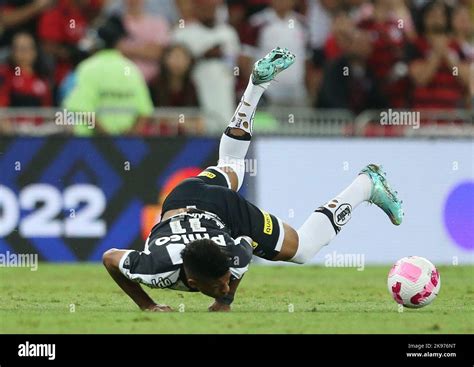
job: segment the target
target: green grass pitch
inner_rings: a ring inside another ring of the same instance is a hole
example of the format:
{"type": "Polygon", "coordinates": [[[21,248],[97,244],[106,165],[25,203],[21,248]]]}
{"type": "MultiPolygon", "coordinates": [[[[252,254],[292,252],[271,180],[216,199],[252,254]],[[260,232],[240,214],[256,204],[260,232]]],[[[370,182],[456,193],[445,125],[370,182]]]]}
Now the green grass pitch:
{"type": "Polygon", "coordinates": [[[389,267],[366,267],[363,272],[352,268],[329,268],[314,266],[283,266],[267,267],[254,265],[246,275],[239,290],[231,313],[209,313],[206,308],[212,300],[204,295],[164,290],[148,290],[156,302],[168,304],[175,309],[175,313],[147,313],[139,311],[129,298],[117,287],[100,264],[61,265],[40,263],[37,272],[24,268],[0,268],[0,333],[474,333],[474,266],[451,266],[439,268],[442,282],[440,294],[433,304],[418,310],[405,309],[399,313],[398,306],[391,298],[386,288],[386,278],[389,267]]]}

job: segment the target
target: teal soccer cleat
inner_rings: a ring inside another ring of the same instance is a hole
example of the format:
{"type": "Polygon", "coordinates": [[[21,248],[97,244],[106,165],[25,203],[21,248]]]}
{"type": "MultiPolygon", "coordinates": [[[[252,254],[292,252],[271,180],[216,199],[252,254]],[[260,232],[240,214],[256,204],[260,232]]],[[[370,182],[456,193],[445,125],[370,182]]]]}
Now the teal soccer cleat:
{"type": "Polygon", "coordinates": [[[360,174],[366,174],[373,181],[373,186],[369,202],[375,204],[387,214],[394,225],[400,225],[402,222],[404,214],[402,207],[402,201],[399,200],[397,196],[397,192],[392,190],[386,178],[386,174],[382,171],[382,167],[374,164],[370,164],[361,170],[360,174]]]}
{"type": "Polygon", "coordinates": [[[277,74],[291,66],[295,60],[295,55],[285,48],[285,49],[278,47],[274,49],[264,57],[256,62],[253,69],[252,76],[252,83],[255,85],[261,84],[273,80],[277,74]]]}

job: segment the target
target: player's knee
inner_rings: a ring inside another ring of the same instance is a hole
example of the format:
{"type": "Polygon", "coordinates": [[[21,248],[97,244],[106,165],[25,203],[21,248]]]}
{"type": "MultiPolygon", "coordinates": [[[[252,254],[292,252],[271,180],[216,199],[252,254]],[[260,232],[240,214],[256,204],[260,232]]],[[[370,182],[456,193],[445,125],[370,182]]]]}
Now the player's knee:
{"type": "Polygon", "coordinates": [[[296,256],[289,260],[289,261],[296,264],[305,264],[310,260],[309,258],[305,258],[300,256],[296,256]]]}
{"type": "Polygon", "coordinates": [[[304,264],[312,260],[316,252],[312,251],[314,245],[311,238],[307,238],[302,232],[298,232],[298,239],[296,243],[296,250],[293,257],[288,261],[298,264],[304,264]]]}
{"type": "Polygon", "coordinates": [[[289,261],[299,264],[304,264],[309,262],[313,260],[316,254],[325,246],[329,243],[330,239],[321,236],[313,231],[309,232],[301,228],[297,231],[298,235],[298,244],[295,256],[289,261]]]}
{"type": "Polygon", "coordinates": [[[299,243],[298,249],[292,258],[288,261],[297,264],[305,264],[310,261],[312,257],[311,256],[307,251],[302,250],[300,245],[299,243]]]}
{"type": "Polygon", "coordinates": [[[118,257],[117,254],[118,250],[114,248],[113,248],[111,249],[110,249],[105,252],[104,253],[102,257],[102,261],[105,267],[107,268],[116,267],[118,266],[117,257],[118,257]]]}

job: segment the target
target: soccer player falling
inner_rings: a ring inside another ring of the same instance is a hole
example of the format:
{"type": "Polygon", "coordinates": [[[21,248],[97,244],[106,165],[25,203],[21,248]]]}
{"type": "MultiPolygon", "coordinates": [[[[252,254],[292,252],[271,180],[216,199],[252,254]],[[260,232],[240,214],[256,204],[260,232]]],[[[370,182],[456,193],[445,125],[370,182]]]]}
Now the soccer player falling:
{"type": "Polygon", "coordinates": [[[218,164],[206,169],[196,177],[184,180],[168,196],[163,204],[161,221],[153,227],[142,251],[111,249],[103,254],[103,263],[114,280],[122,289],[142,310],[157,311],[172,311],[169,306],[155,303],[138,283],[154,288],[167,288],[184,291],[198,291],[214,299],[214,303],[209,307],[209,311],[230,311],[237,288],[254,255],[273,261],[284,261],[303,264],[311,260],[323,246],[327,245],[349,220],[355,207],[367,201],[376,205],[388,215],[393,224],[398,225],[402,222],[403,212],[400,201],[390,187],[380,166],[373,164],[367,165],[346,189],[311,214],[300,228],[296,230],[273,215],[261,210],[246,200],[237,193],[243,182],[245,169],[244,160],[251,141],[254,114],[260,98],[277,74],[291,66],[296,57],[286,49],[277,48],[255,63],[249,83],[230,123],[221,138],[218,164]]]}

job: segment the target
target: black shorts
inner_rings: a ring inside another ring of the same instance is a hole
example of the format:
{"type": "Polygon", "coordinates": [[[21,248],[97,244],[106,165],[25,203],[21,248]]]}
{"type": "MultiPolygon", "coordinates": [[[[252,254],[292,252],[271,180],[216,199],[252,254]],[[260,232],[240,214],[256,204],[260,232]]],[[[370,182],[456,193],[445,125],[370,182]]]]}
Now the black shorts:
{"type": "Polygon", "coordinates": [[[226,175],[216,168],[208,168],[198,176],[184,180],[168,195],[163,204],[162,213],[170,210],[192,206],[217,215],[228,228],[232,237],[249,236],[253,241],[254,255],[271,260],[280,252],[284,237],[284,230],[282,220],[260,209],[229,188],[229,183],[226,175]]]}

